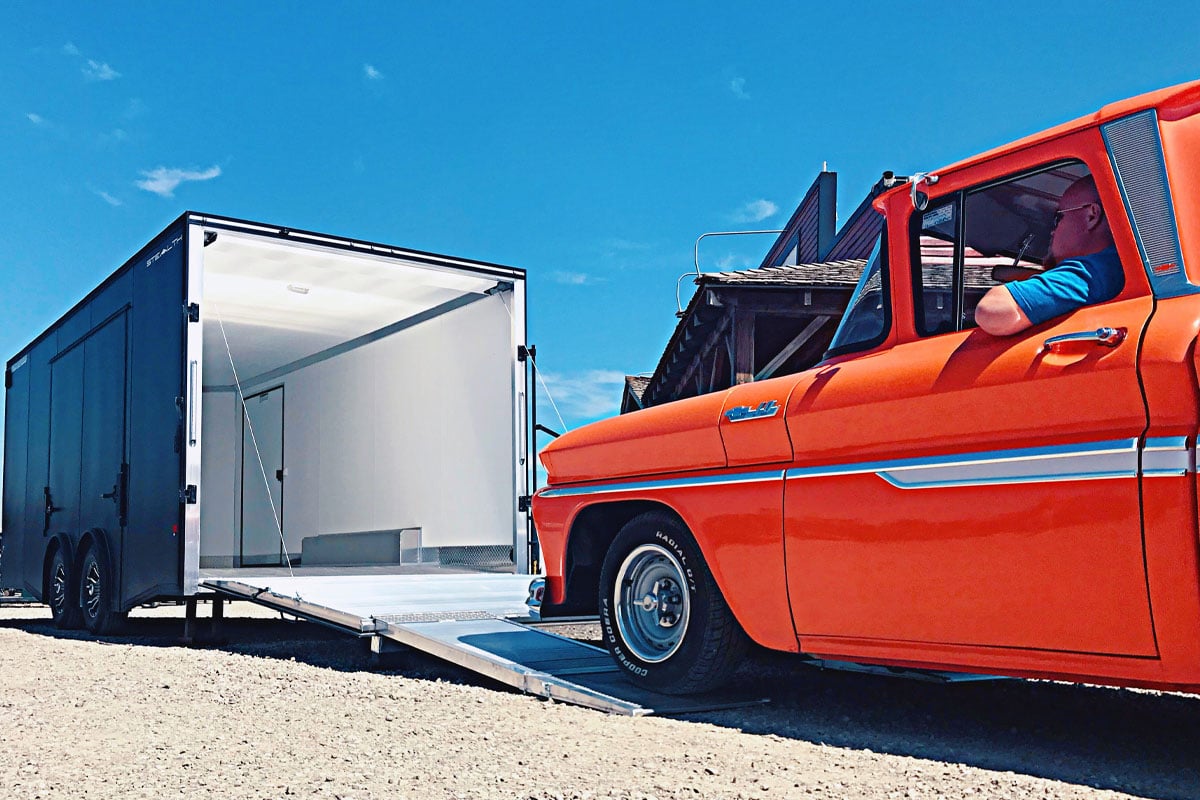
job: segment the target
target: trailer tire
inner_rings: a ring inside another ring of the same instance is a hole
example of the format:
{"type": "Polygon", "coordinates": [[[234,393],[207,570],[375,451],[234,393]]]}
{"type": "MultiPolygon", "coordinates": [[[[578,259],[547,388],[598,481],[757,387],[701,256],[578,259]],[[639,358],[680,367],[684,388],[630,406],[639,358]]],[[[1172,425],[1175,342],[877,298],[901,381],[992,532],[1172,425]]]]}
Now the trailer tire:
{"type": "Polygon", "coordinates": [[[78,597],[84,627],[94,635],[107,635],[124,621],[125,615],[114,610],[115,593],[113,587],[113,576],[106,550],[100,543],[93,541],[88,546],[81,561],[78,579],[78,597]]]}
{"type": "Polygon", "coordinates": [[[611,656],[627,677],[637,685],[663,693],[679,695],[706,692],[726,683],[746,654],[750,642],[725,601],[692,535],[678,518],[663,512],[646,512],[626,522],[608,549],[601,569],[599,601],[602,635],[611,656]]]}
{"type": "Polygon", "coordinates": [[[65,630],[76,629],[82,627],[82,612],[78,599],[77,586],[69,551],[62,545],[56,547],[49,561],[45,578],[44,602],[49,606],[55,627],[65,630]]]}

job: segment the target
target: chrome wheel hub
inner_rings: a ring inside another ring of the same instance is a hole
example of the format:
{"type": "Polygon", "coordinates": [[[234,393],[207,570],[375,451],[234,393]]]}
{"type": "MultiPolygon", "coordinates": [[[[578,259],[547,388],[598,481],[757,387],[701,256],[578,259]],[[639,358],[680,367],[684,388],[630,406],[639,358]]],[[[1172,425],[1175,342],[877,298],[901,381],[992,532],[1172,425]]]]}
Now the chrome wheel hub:
{"type": "Polygon", "coordinates": [[[617,624],[622,638],[634,656],[646,663],[659,663],[671,657],[682,645],[690,614],[690,605],[685,572],[677,557],[670,551],[656,544],[647,544],[635,548],[622,563],[616,577],[614,592],[614,604],[617,624]]]}
{"type": "Polygon", "coordinates": [[[51,601],[52,607],[55,611],[60,613],[66,609],[67,601],[67,580],[66,569],[62,564],[58,564],[52,575],[51,586],[51,601]]]}
{"type": "Polygon", "coordinates": [[[101,598],[101,578],[98,565],[94,561],[89,564],[85,577],[83,588],[83,604],[89,618],[94,618],[99,614],[101,598]]]}

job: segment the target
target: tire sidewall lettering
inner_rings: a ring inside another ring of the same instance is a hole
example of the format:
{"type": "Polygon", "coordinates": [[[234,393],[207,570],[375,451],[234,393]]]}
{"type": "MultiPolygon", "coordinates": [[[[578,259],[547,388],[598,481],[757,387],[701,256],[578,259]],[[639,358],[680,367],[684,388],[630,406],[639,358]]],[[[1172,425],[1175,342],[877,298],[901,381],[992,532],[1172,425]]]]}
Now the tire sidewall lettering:
{"type": "Polygon", "coordinates": [[[678,541],[671,535],[663,531],[655,531],[655,538],[664,545],[669,548],[679,561],[684,570],[687,578],[689,593],[694,596],[697,591],[697,587],[694,573],[686,553],[678,541]]]}
{"type": "Polygon", "coordinates": [[[639,676],[648,675],[649,669],[636,663],[625,654],[622,641],[617,637],[615,627],[612,621],[611,611],[609,603],[606,598],[602,603],[601,616],[602,620],[603,636],[608,643],[611,655],[616,658],[621,667],[639,676]]]}

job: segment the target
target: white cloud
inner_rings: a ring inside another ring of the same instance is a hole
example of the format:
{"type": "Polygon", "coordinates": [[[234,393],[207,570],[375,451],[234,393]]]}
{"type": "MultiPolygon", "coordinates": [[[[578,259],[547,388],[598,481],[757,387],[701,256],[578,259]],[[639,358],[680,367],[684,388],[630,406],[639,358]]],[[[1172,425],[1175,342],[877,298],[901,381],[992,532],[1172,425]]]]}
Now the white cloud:
{"type": "Polygon", "coordinates": [[[382,80],[384,76],[377,68],[370,64],[364,64],[363,68],[365,77],[370,80],[382,80]]]}
{"type": "Polygon", "coordinates": [[[35,125],[43,125],[47,122],[43,117],[38,114],[30,112],[25,115],[28,120],[35,125]]]}
{"type": "Polygon", "coordinates": [[[90,80],[101,81],[110,81],[120,77],[122,75],[113,69],[107,62],[103,63],[88,59],[87,64],[82,70],[85,77],[90,80]]]}
{"type": "Polygon", "coordinates": [[[174,190],[183,182],[211,180],[221,175],[221,170],[219,166],[214,166],[204,171],[161,167],[147,171],[142,171],[143,179],[136,182],[137,187],[165,198],[173,197],[174,190]]]}
{"type": "Polygon", "coordinates": [[[735,77],[729,81],[728,85],[730,90],[738,99],[749,100],[750,96],[745,89],[746,79],[741,77],[735,77]]]}
{"type": "Polygon", "coordinates": [[[94,190],[97,195],[110,205],[116,207],[123,205],[123,201],[113,196],[107,192],[99,190],[94,190]]]}
{"type": "Polygon", "coordinates": [[[566,285],[583,285],[596,282],[585,273],[572,272],[566,271],[557,271],[550,274],[550,278],[556,283],[566,285]]]}
{"type": "Polygon", "coordinates": [[[82,54],[79,49],[72,43],[68,42],[63,46],[62,51],[65,55],[78,57],[82,54]]]}
{"type": "Polygon", "coordinates": [[[765,199],[758,199],[747,203],[732,215],[734,221],[748,223],[759,222],[774,216],[779,210],[775,203],[765,199]]]}
{"type": "Polygon", "coordinates": [[[745,257],[736,254],[730,253],[717,260],[716,265],[720,271],[743,269],[750,268],[745,257]]]}
{"type": "MultiPolygon", "coordinates": [[[[624,373],[613,370],[589,370],[576,373],[542,373],[542,379],[568,426],[572,427],[583,422],[616,414],[619,410],[625,379],[624,373]]],[[[543,418],[550,427],[554,427],[557,422],[549,403],[544,397],[539,402],[539,418],[543,418]]],[[[546,391],[539,386],[543,396],[546,391]]]]}

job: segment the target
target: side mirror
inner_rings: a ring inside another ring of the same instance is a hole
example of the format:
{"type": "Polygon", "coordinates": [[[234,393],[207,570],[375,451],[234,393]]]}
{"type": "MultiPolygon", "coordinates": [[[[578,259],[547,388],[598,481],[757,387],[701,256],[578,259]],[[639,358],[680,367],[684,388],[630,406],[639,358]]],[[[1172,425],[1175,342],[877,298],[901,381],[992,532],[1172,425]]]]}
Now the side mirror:
{"type": "Polygon", "coordinates": [[[928,206],[929,202],[929,198],[926,193],[919,191],[919,186],[922,182],[930,186],[936,184],[940,180],[939,175],[921,172],[917,172],[912,176],[910,189],[910,195],[913,207],[918,211],[924,211],[928,206]]]}

